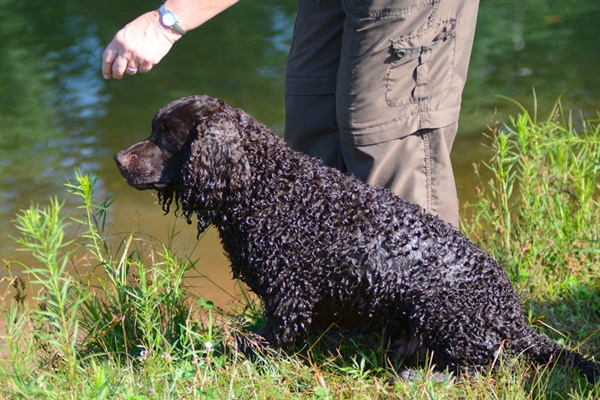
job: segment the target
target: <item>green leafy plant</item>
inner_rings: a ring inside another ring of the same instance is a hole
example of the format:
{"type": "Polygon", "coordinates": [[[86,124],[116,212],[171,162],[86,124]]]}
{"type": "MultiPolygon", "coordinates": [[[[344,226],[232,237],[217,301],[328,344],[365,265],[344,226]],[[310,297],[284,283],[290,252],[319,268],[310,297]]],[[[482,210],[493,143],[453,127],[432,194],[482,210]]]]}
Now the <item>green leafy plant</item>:
{"type": "MultiPolygon", "coordinates": [[[[187,258],[179,259],[167,245],[129,235],[117,242],[115,251],[111,242],[116,240],[107,231],[107,212],[112,202],[107,201],[97,204],[94,200],[95,178],[76,172],[76,181],[67,183],[68,192],[81,199],[82,217],[62,216],[62,202],[52,198],[48,207],[33,206],[18,215],[15,224],[21,235],[15,239],[21,250],[29,252],[39,263],[32,264],[16,263],[22,270],[36,294],[30,303],[26,302],[24,291],[25,281],[18,276],[12,277],[16,291],[15,299],[5,311],[7,334],[5,339],[12,363],[10,376],[12,380],[11,390],[30,394],[35,386],[43,388],[60,376],[64,376],[73,390],[78,386],[81,375],[91,367],[94,377],[94,387],[101,393],[107,393],[109,386],[106,373],[98,367],[101,358],[133,368],[138,364],[155,360],[171,360],[179,355],[189,355],[191,343],[201,340],[192,335],[205,330],[201,317],[190,305],[190,295],[184,286],[184,275],[195,263],[187,258]],[[33,378],[32,362],[41,363],[44,372],[33,378]],[[79,276],[77,266],[92,271],[91,275],[79,276]],[[69,235],[78,239],[66,240],[69,235]]],[[[204,337],[215,338],[211,315],[206,302],[204,308],[209,310],[209,327],[204,337]]]]}
{"type": "Polygon", "coordinates": [[[477,201],[467,208],[472,219],[462,225],[465,230],[505,264],[512,280],[520,284],[548,287],[548,277],[563,282],[574,278],[586,282],[598,277],[597,268],[593,268],[600,259],[599,237],[600,233],[599,195],[600,191],[600,125],[582,119],[576,123],[571,115],[566,115],[558,101],[549,118],[538,122],[537,115],[530,115],[521,104],[521,113],[510,120],[510,125],[492,127],[490,135],[492,158],[489,163],[484,162],[485,171],[477,167],[479,181],[477,201]]]}
{"type": "Polygon", "coordinates": [[[38,305],[31,313],[35,341],[44,352],[47,365],[54,368],[63,363],[69,382],[73,382],[78,371],[77,352],[77,340],[79,332],[78,310],[87,297],[85,293],[78,290],[75,280],[67,272],[69,252],[65,249],[72,243],[65,240],[65,232],[66,224],[64,218],[60,216],[62,205],[55,198],[47,208],[32,206],[17,216],[16,225],[22,236],[16,242],[21,246],[20,250],[29,251],[41,264],[35,267],[25,267],[24,271],[30,278],[31,283],[44,288],[34,299],[38,305]]]}

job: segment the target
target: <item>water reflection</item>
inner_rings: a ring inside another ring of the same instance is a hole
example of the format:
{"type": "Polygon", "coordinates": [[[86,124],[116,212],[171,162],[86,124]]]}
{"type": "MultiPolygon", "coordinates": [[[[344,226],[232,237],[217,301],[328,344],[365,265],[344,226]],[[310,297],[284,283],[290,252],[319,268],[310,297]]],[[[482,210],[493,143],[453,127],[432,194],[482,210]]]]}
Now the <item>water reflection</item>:
{"type": "MultiPolygon", "coordinates": [[[[104,86],[103,78],[99,76],[97,68],[92,68],[98,61],[101,56],[103,44],[92,28],[88,29],[79,42],[73,45],[49,54],[47,58],[48,62],[57,67],[51,72],[57,81],[55,93],[56,103],[60,105],[62,116],[67,121],[76,121],[88,123],[106,115],[106,104],[108,100],[108,95],[101,93],[104,86]]],[[[82,28],[86,25],[82,22],[82,28]]]]}
{"type": "Polygon", "coordinates": [[[581,0],[566,2],[542,2],[514,0],[493,0],[482,2],[479,18],[469,77],[464,97],[464,112],[461,124],[470,127],[489,118],[490,110],[499,109],[503,118],[507,111],[514,112],[514,108],[496,98],[498,94],[511,97],[531,105],[531,94],[534,87],[540,101],[539,105],[542,116],[561,95],[567,107],[582,111],[589,117],[595,115],[599,107],[600,76],[596,72],[600,56],[597,40],[600,34],[600,26],[594,22],[600,15],[600,3],[581,0]]]}
{"type": "MultiPolygon", "coordinates": [[[[149,135],[150,120],[157,109],[173,99],[192,93],[208,93],[245,109],[280,134],[283,128],[283,76],[295,10],[295,0],[258,0],[242,2],[178,42],[170,53],[150,74],[127,77],[121,81],[103,81],[100,72],[100,58],[104,47],[120,27],[149,8],[149,2],[139,0],[126,2],[78,0],[49,1],[37,0],[26,1],[5,0],[0,11],[0,200],[0,258],[21,259],[8,235],[16,235],[11,223],[16,212],[32,203],[47,204],[47,199],[56,195],[63,197],[65,180],[73,178],[75,167],[98,175],[97,193],[99,200],[112,196],[115,201],[111,215],[111,229],[115,235],[135,229],[163,240],[167,239],[174,220],[172,216],[162,216],[150,193],[136,191],[128,187],[113,164],[112,154],[149,135]]],[[[542,114],[562,93],[565,106],[593,116],[599,108],[600,75],[596,73],[600,58],[598,50],[600,3],[583,0],[564,2],[541,2],[525,0],[491,0],[482,2],[468,83],[465,90],[460,132],[454,151],[455,172],[462,202],[471,196],[473,183],[472,163],[487,157],[479,136],[497,108],[501,118],[517,110],[509,103],[494,96],[498,94],[512,97],[531,105],[531,88],[536,87],[542,114]]],[[[229,283],[227,263],[213,233],[202,239],[195,251],[204,273],[210,275],[222,285],[229,283]]],[[[195,246],[194,227],[183,227],[174,244],[183,251],[195,246]]],[[[67,196],[66,210],[77,213],[75,200],[67,196]]]]}

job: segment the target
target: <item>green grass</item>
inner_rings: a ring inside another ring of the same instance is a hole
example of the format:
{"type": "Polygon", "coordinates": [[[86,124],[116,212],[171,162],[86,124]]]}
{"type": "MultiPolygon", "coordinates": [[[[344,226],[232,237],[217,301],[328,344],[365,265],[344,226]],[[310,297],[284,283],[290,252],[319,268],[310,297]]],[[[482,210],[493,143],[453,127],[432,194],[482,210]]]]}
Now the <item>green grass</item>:
{"type": "MultiPolygon", "coordinates": [[[[548,398],[599,399],[600,385],[591,386],[571,371],[532,366],[520,360],[503,360],[495,371],[459,380],[435,372],[427,361],[417,367],[414,380],[401,379],[402,361],[390,356],[378,338],[349,338],[341,343],[318,338],[297,355],[287,356],[268,349],[249,358],[236,351],[241,342],[252,342],[252,330],[261,325],[260,304],[245,292],[244,308],[222,311],[186,287],[184,276],[197,262],[143,235],[129,234],[119,238],[108,235],[106,225],[111,202],[96,203],[93,177],[78,173],[75,182],[66,184],[70,195],[81,199],[81,216],[65,217],[60,199],[52,199],[46,207],[34,205],[18,214],[14,222],[20,233],[15,243],[37,260],[27,265],[8,261],[2,309],[6,327],[0,338],[0,398],[103,399],[239,398],[366,399],[404,398],[419,399],[541,399],[548,398]]],[[[507,124],[491,126],[488,139],[493,158],[478,168],[478,198],[466,208],[463,230],[504,264],[522,301],[528,321],[538,330],[583,353],[600,357],[600,233],[600,129],[597,121],[575,121],[558,106],[549,118],[539,121],[524,110],[507,124]]]]}

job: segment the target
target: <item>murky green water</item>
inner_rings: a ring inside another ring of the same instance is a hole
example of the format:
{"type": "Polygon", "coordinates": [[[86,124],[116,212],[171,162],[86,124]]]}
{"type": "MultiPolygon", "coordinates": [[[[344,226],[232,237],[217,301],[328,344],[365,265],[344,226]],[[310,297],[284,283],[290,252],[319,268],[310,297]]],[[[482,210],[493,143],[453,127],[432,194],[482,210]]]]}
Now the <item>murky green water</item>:
{"type": "MultiPolygon", "coordinates": [[[[163,216],[151,193],[132,190],[119,175],[112,159],[113,154],[148,135],[151,118],[157,109],[173,99],[192,93],[209,93],[246,110],[278,132],[283,128],[283,74],[295,9],[295,0],[260,0],[244,1],[178,42],[166,59],[149,74],[126,78],[121,81],[103,81],[100,72],[100,60],[103,49],[117,30],[137,15],[159,4],[140,0],[123,1],[57,0],[0,0],[0,191],[0,259],[22,259],[9,236],[16,234],[11,222],[17,212],[32,203],[46,204],[49,197],[64,195],[64,181],[73,178],[75,167],[98,175],[97,198],[111,197],[115,200],[110,216],[114,234],[136,229],[166,240],[175,222],[172,216],[163,216]]],[[[460,198],[463,203],[472,196],[474,180],[471,164],[487,156],[480,137],[497,109],[501,118],[518,110],[511,103],[495,95],[514,97],[531,108],[533,86],[536,90],[541,115],[545,117],[553,102],[561,96],[566,107],[593,117],[600,108],[600,23],[600,2],[587,0],[561,1],[506,0],[500,1],[482,1],[468,84],[465,93],[459,136],[453,153],[460,198]]],[[[193,283],[208,297],[227,300],[218,286],[231,290],[227,266],[214,233],[208,233],[194,252],[200,258],[198,274],[208,275],[214,284],[205,279],[194,279],[193,283]]],[[[195,231],[178,220],[175,245],[182,249],[195,247],[195,231]]],[[[77,212],[72,198],[65,203],[67,211],[77,212]]]]}

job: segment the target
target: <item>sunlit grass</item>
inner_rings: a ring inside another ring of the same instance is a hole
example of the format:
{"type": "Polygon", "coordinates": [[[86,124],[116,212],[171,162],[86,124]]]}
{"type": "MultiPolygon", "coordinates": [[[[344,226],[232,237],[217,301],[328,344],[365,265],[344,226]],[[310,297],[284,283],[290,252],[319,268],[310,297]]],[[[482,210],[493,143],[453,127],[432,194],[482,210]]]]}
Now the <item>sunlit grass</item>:
{"type": "Polygon", "coordinates": [[[480,177],[477,200],[468,207],[469,220],[463,223],[464,230],[503,263],[525,304],[525,310],[530,322],[561,343],[580,344],[580,350],[597,355],[600,348],[600,191],[600,120],[588,121],[576,117],[562,109],[558,101],[550,115],[543,119],[534,114],[530,114],[520,105],[522,112],[507,125],[497,124],[491,127],[489,140],[493,156],[483,167],[489,179],[480,177]]]}
{"type": "MultiPolygon", "coordinates": [[[[196,261],[173,251],[168,243],[161,243],[133,233],[117,237],[106,231],[110,202],[96,203],[93,177],[77,173],[75,182],[67,183],[68,195],[79,199],[81,216],[64,216],[61,200],[54,199],[46,206],[33,205],[17,215],[15,225],[20,233],[15,243],[37,261],[20,266],[24,274],[12,273],[19,262],[7,262],[9,279],[4,281],[2,310],[5,329],[0,338],[0,398],[126,398],[234,398],[371,399],[394,398],[429,399],[533,399],[556,398],[591,399],[600,397],[600,383],[593,386],[564,368],[533,367],[522,360],[500,360],[495,371],[460,379],[438,372],[425,360],[406,376],[406,365],[392,355],[378,336],[347,338],[342,342],[317,337],[297,355],[287,356],[266,348],[242,354],[238,348],[255,344],[252,332],[261,326],[260,305],[244,292],[244,308],[218,311],[211,302],[186,287],[185,274],[196,266],[196,261]]],[[[523,110],[506,125],[492,125],[487,139],[494,157],[483,165],[478,186],[478,198],[468,207],[463,229],[504,264],[521,297],[528,322],[554,339],[589,355],[600,355],[600,255],[599,236],[600,129],[597,123],[575,120],[558,107],[543,121],[523,110]]]]}

